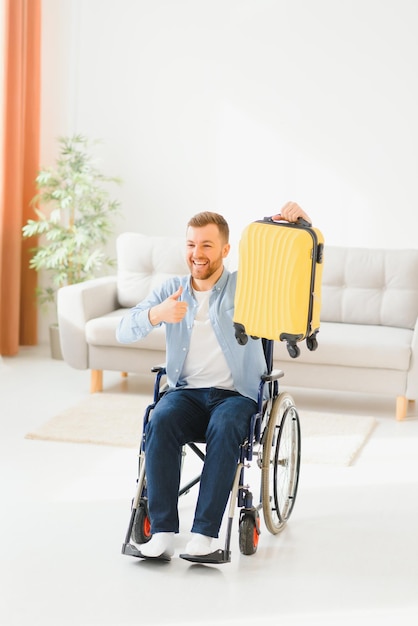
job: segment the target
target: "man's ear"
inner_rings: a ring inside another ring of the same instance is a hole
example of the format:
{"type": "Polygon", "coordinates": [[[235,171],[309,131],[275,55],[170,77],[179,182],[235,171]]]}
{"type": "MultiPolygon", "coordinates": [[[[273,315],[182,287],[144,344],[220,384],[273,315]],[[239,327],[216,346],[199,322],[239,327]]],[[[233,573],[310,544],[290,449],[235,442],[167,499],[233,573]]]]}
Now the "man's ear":
{"type": "Polygon", "coordinates": [[[226,244],[225,244],[223,248],[223,252],[222,257],[225,258],[226,258],[230,251],[230,244],[228,243],[226,244]]]}

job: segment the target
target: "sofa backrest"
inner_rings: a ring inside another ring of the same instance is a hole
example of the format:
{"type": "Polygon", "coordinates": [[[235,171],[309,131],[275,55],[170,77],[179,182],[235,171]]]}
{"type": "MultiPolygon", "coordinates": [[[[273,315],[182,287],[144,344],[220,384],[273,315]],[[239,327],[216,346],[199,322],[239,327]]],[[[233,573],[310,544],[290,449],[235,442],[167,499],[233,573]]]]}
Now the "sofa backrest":
{"type": "MultiPolygon", "coordinates": [[[[325,245],[322,292],[321,321],[391,326],[405,328],[414,328],[418,315],[418,250],[390,250],[341,247],[325,245]]],[[[119,235],[116,242],[117,260],[117,290],[120,307],[133,307],[169,277],[189,273],[185,258],[185,242],[183,238],[144,235],[139,233],[128,232],[119,235]]]]}
{"type": "Polygon", "coordinates": [[[328,321],[358,324],[381,325],[413,329],[418,316],[418,250],[392,250],[334,247],[325,245],[322,291],[321,321],[328,321]]]}
{"type": "Polygon", "coordinates": [[[129,308],[137,304],[169,277],[189,273],[185,258],[185,238],[180,238],[157,236],[150,236],[138,233],[128,232],[120,234],[116,241],[117,265],[117,293],[120,306],[129,308]]]}

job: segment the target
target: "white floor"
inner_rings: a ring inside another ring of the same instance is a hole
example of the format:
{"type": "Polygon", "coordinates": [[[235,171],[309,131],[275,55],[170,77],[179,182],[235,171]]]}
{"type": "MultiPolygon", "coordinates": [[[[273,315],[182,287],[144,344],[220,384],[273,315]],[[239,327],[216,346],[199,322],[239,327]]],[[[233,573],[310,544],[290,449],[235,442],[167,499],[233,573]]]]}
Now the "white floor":
{"type": "MultiPolygon", "coordinates": [[[[0,412],[1,418],[0,473],[1,488],[0,625],[64,626],[180,624],[227,625],[250,623],[269,625],[417,625],[418,617],[418,413],[412,414],[402,423],[395,422],[392,401],[292,391],[303,416],[303,408],[377,416],[380,422],[353,467],[303,465],[296,508],[284,532],[275,537],[263,529],[257,554],[248,558],[239,553],[237,532],[232,539],[232,563],[221,566],[195,566],[175,557],[169,564],[143,562],[120,554],[128,522],[137,469],[135,451],[94,446],[26,440],[23,435],[59,412],[89,395],[89,373],[71,369],[63,362],[50,359],[46,348],[22,348],[19,356],[0,361],[0,412]]],[[[136,393],[150,383],[133,376],[123,382],[117,374],[104,373],[105,392],[136,393]]],[[[194,493],[180,499],[182,526],[176,545],[180,552],[187,541],[194,503],[194,493]]]]}

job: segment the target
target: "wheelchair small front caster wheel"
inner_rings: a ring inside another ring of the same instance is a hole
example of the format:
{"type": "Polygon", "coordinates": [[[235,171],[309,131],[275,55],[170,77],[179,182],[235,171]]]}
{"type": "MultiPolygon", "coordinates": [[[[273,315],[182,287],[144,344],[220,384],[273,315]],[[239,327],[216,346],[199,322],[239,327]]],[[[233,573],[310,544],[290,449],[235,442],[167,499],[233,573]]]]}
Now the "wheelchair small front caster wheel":
{"type": "Polygon", "coordinates": [[[150,521],[147,510],[146,506],[144,504],[140,504],[137,509],[134,520],[132,531],[132,538],[135,543],[142,544],[147,542],[152,538],[150,521]]]}
{"type": "Polygon", "coordinates": [[[260,522],[256,521],[253,516],[248,514],[243,516],[239,525],[239,544],[240,552],[245,555],[253,555],[257,550],[259,538],[259,531],[255,525],[260,522]]]}

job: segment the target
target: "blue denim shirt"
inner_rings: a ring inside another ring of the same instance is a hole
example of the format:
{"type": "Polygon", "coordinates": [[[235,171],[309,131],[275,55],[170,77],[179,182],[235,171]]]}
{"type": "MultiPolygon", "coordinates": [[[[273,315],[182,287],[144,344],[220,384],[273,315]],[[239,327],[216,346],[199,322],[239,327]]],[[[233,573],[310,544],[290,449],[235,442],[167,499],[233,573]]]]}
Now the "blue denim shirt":
{"type": "MultiPolygon", "coordinates": [[[[242,395],[257,400],[260,378],[266,371],[266,364],[261,340],[250,338],[245,346],[239,345],[235,337],[233,322],[234,302],[237,274],[224,269],[223,273],[212,289],[209,304],[209,316],[216,336],[230,369],[236,390],[242,395]]],[[[191,285],[191,276],[187,275],[182,277],[174,277],[166,281],[144,300],[130,310],[120,322],[115,336],[120,343],[131,343],[146,337],[155,327],[149,322],[148,311],[176,292],[180,285],[184,288],[181,298],[189,304],[185,319],[177,323],[166,323],[166,359],[167,381],[170,387],[182,387],[186,382],[180,377],[189,347],[192,329],[197,309],[197,302],[193,296],[191,285]]]]}

